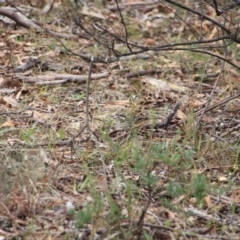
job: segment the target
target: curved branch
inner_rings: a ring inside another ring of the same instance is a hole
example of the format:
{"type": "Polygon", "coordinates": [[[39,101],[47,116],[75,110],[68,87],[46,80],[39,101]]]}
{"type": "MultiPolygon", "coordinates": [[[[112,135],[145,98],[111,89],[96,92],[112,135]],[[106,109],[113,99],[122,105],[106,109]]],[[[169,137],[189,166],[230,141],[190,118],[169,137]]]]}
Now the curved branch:
{"type": "Polygon", "coordinates": [[[48,29],[43,28],[40,24],[38,24],[34,21],[26,17],[26,15],[25,15],[16,9],[11,7],[0,7],[0,14],[9,18],[21,26],[28,29],[32,29],[40,32],[45,31],[53,36],[68,39],[79,39],[79,37],[78,35],[62,33],[53,31],[48,29]]]}
{"type": "Polygon", "coordinates": [[[238,38],[236,33],[233,34],[230,30],[225,27],[225,26],[211,18],[205,15],[200,12],[194,10],[186,6],[171,0],[164,0],[164,1],[179,7],[183,9],[187,10],[187,11],[199,16],[203,19],[207,20],[220,28],[232,37],[230,38],[236,42],[236,43],[240,43],[240,38],[238,38]]]}

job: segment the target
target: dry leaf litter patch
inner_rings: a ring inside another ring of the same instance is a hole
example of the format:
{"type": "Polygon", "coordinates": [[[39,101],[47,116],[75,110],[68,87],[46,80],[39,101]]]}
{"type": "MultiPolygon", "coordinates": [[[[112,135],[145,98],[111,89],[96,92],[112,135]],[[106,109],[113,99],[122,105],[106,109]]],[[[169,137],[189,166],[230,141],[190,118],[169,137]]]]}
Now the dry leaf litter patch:
{"type": "MultiPolygon", "coordinates": [[[[90,235],[97,238],[111,236],[121,237],[124,231],[137,235],[135,226],[139,223],[145,207],[148,206],[144,218],[144,230],[155,239],[168,239],[184,235],[191,239],[204,239],[204,236],[237,239],[239,232],[239,166],[236,153],[239,140],[239,97],[207,111],[202,117],[199,130],[195,131],[194,126],[212,91],[214,90],[211,105],[220,103],[224,99],[238,92],[239,73],[227,65],[221,76],[217,88],[213,88],[216,76],[221,66],[218,59],[180,51],[155,53],[151,51],[139,57],[134,56],[108,65],[100,63],[94,64],[92,74],[106,74],[90,82],[89,110],[91,134],[85,130],[71,142],[72,137],[76,135],[84,125],[86,120],[86,88],[85,84],[90,64],[66,52],[62,45],[46,34],[27,31],[20,27],[15,30],[13,25],[1,21],[1,28],[5,29],[0,38],[2,52],[1,57],[1,154],[4,163],[1,170],[1,180],[3,184],[3,190],[1,194],[1,235],[7,237],[22,236],[22,238],[42,239],[48,237],[59,239],[73,238],[88,239],[90,235]],[[87,210],[92,211],[92,219],[82,226],[77,214],[87,210]],[[164,123],[178,102],[182,102],[166,129],[155,127],[164,123]],[[145,179],[147,172],[151,174],[156,181],[150,195],[145,179]],[[160,71],[145,75],[144,71],[160,68],[160,71]],[[76,81],[72,75],[84,75],[83,80],[76,81]],[[205,186],[199,188],[198,181],[203,181],[205,186]],[[71,75],[68,80],[59,74],[71,75]],[[45,79],[51,80],[53,84],[47,84],[45,79]],[[106,179],[109,192],[106,194],[106,179]],[[100,159],[104,158],[105,168],[100,159]],[[74,208],[75,214],[68,211],[74,208]]],[[[148,38],[141,36],[141,42],[145,44],[161,44],[163,39],[155,37],[160,23],[162,27],[161,32],[165,39],[171,40],[188,33],[188,29],[180,22],[174,20],[174,12],[167,8],[160,14],[161,6],[152,8],[145,14],[139,10],[139,18],[143,24],[137,24],[133,17],[128,20],[133,23],[132,36],[141,31],[149,34],[148,38]],[[167,20],[163,22],[162,13],[167,20]]],[[[102,54],[102,48],[96,48],[93,39],[63,40],[72,50],[87,53],[102,54]]],[[[102,13],[94,9],[86,11],[83,7],[84,14],[100,19],[108,15],[117,20],[115,13],[108,10],[102,13]]],[[[203,36],[211,38],[215,30],[211,29],[211,25],[203,24],[203,36]]],[[[114,27],[120,36],[123,30],[116,20],[114,27]]],[[[59,5],[59,19],[66,23],[62,15],[64,10],[59,5]]],[[[124,48],[120,43],[118,49],[124,48]]]]}

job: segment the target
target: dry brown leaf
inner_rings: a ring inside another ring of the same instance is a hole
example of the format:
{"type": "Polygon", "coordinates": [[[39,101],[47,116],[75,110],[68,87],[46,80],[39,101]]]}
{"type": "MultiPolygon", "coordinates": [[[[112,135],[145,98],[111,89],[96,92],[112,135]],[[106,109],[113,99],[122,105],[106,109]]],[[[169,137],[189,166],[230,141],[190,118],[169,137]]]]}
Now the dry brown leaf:
{"type": "Polygon", "coordinates": [[[178,108],[176,115],[178,118],[182,120],[187,118],[187,117],[180,108],[179,110],[178,108]]]}
{"type": "Polygon", "coordinates": [[[207,197],[206,195],[204,199],[209,209],[210,208],[212,207],[212,203],[211,198],[208,194],[207,197]]]}
{"type": "Polygon", "coordinates": [[[192,108],[196,108],[201,107],[205,105],[207,101],[206,100],[202,101],[196,99],[195,101],[194,99],[193,103],[192,101],[190,105],[192,108]]]}
{"type": "Polygon", "coordinates": [[[49,115],[47,114],[41,113],[43,112],[33,111],[28,110],[23,113],[27,114],[29,117],[33,117],[34,120],[38,122],[46,122],[46,121],[49,117],[49,115]]]}
{"type": "Polygon", "coordinates": [[[231,195],[231,199],[232,199],[237,202],[240,202],[240,189],[237,189],[233,191],[231,195]]]}
{"type": "Polygon", "coordinates": [[[10,121],[7,121],[3,123],[0,127],[0,128],[5,127],[15,127],[15,126],[14,122],[10,121]]]}
{"type": "Polygon", "coordinates": [[[166,209],[166,210],[168,214],[168,218],[170,219],[174,219],[175,217],[175,216],[174,212],[173,212],[168,209],[166,209]]]}
{"type": "Polygon", "coordinates": [[[180,203],[186,196],[184,195],[182,195],[178,197],[173,199],[172,201],[171,199],[171,204],[175,205],[176,204],[180,203]]]}
{"type": "Polygon", "coordinates": [[[0,78],[0,86],[4,86],[5,82],[5,81],[1,76],[0,78]]]}
{"type": "Polygon", "coordinates": [[[109,105],[120,106],[129,106],[129,100],[119,100],[117,101],[112,100],[108,101],[104,104],[107,104],[105,105],[109,107],[109,105]]]}
{"type": "Polygon", "coordinates": [[[208,38],[209,40],[213,39],[216,34],[218,30],[217,27],[214,27],[212,31],[211,32],[211,33],[208,38]]]}
{"type": "Polygon", "coordinates": [[[229,179],[228,178],[224,176],[220,176],[218,179],[219,182],[225,182],[229,179]]]}
{"type": "Polygon", "coordinates": [[[33,111],[33,118],[40,120],[45,121],[49,118],[49,115],[47,114],[42,113],[37,111],[33,111]]]}
{"type": "Polygon", "coordinates": [[[173,91],[182,92],[186,91],[187,89],[187,88],[176,84],[170,83],[168,83],[169,88],[173,91]]]}
{"type": "Polygon", "coordinates": [[[107,18],[101,13],[101,9],[99,9],[91,7],[91,8],[86,5],[84,5],[82,9],[82,14],[87,15],[85,16],[90,16],[96,18],[105,20],[107,18]]]}
{"type": "MultiPolygon", "coordinates": [[[[140,2],[141,4],[141,1],[139,0],[126,0],[127,3],[135,3],[135,2],[139,3],[140,2]]],[[[142,0],[142,2],[143,2],[143,1],[142,0]]]]}
{"type": "Polygon", "coordinates": [[[10,96],[4,96],[3,98],[4,102],[10,105],[10,106],[17,107],[18,109],[19,105],[18,101],[10,96]]]}
{"type": "Polygon", "coordinates": [[[147,38],[144,42],[144,43],[146,46],[150,46],[155,44],[155,40],[151,38],[147,38]]]}
{"type": "Polygon", "coordinates": [[[19,100],[21,96],[22,92],[23,91],[19,91],[16,96],[16,99],[19,100]]]}
{"type": "Polygon", "coordinates": [[[79,131],[80,127],[80,123],[78,122],[72,122],[68,124],[69,128],[74,129],[78,129],[79,131]]]}
{"type": "Polygon", "coordinates": [[[0,47],[5,47],[7,45],[3,42],[0,42],[0,47]]]}
{"type": "Polygon", "coordinates": [[[155,87],[159,90],[164,91],[169,91],[170,89],[167,82],[160,79],[155,78],[151,77],[146,77],[142,79],[142,81],[151,85],[155,87]]]}

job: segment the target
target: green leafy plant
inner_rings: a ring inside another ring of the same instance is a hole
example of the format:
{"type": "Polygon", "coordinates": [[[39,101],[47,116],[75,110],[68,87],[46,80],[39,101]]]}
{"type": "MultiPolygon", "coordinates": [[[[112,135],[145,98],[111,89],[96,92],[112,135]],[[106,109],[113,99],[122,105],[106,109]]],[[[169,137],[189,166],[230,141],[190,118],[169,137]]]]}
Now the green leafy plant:
{"type": "Polygon", "coordinates": [[[29,127],[28,129],[21,129],[20,132],[21,137],[23,141],[28,142],[32,142],[34,139],[34,133],[36,129],[35,126],[31,126],[33,127],[29,127]]]}
{"type": "Polygon", "coordinates": [[[93,211],[94,211],[90,205],[88,205],[81,210],[77,212],[76,225],[77,228],[81,228],[82,227],[86,224],[90,223],[92,220],[93,211]]]}
{"type": "Polygon", "coordinates": [[[199,203],[201,203],[206,195],[208,190],[208,186],[206,177],[205,176],[200,174],[195,174],[197,175],[194,175],[190,183],[190,187],[189,185],[192,194],[196,199],[199,203]]]}

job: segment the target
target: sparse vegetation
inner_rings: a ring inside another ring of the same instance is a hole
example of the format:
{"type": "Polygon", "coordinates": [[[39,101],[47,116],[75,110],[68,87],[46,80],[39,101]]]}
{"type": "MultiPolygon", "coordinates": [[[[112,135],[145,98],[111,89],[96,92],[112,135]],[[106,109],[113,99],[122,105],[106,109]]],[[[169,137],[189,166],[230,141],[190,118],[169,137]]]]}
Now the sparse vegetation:
{"type": "Polygon", "coordinates": [[[206,1],[180,1],[178,8],[170,1],[161,1],[152,3],[128,1],[63,1],[39,1],[36,6],[33,1],[18,1],[1,3],[0,8],[3,16],[6,5],[15,11],[19,7],[23,8],[22,13],[30,11],[29,18],[36,21],[29,32],[19,22],[15,25],[6,21],[1,21],[0,42],[1,88],[0,97],[0,149],[1,161],[0,178],[1,182],[0,203],[0,237],[7,239],[147,239],[238,239],[240,234],[239,215],[239,187],[240,127],[239,62],[237,56],[239,46],[237,22],[239,6],[227,10],[228,3],[216,0],[222,13],[206,1]],[[48,13],[41,10],[42,6],[51,7],[48,13]],[[193,11],[186,11],[180,5],[189,6],[193,11]],[[192,12],[201,10],[202,18],[192,12]]]}

